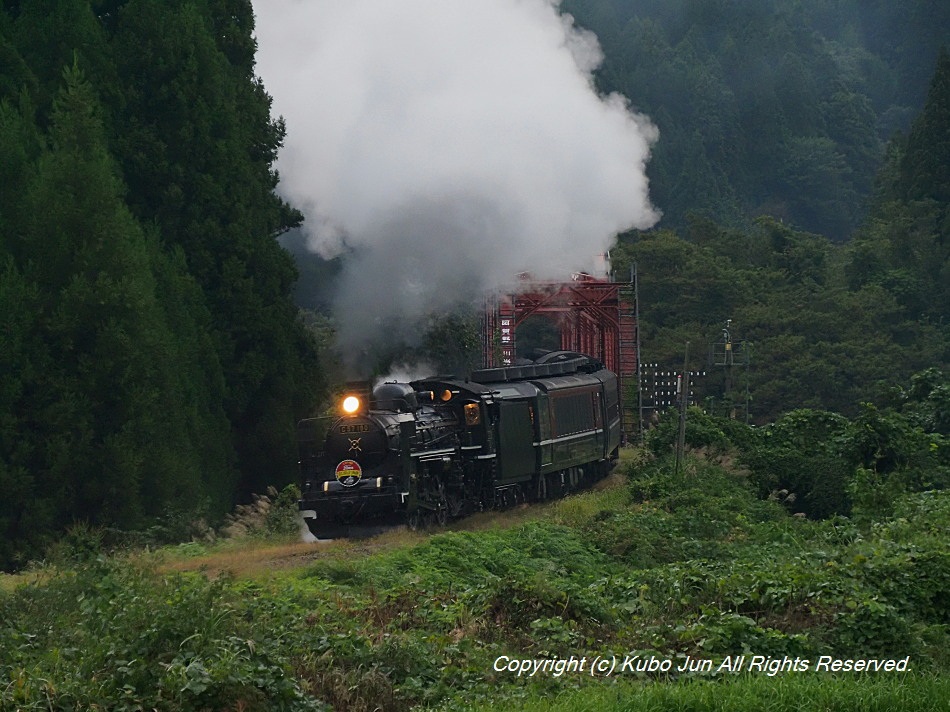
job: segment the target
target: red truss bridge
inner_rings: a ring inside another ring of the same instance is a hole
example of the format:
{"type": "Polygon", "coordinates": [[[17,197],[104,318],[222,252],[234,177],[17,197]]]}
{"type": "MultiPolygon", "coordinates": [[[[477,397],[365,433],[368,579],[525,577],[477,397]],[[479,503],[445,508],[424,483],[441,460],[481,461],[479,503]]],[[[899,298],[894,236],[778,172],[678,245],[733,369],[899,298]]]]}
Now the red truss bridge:
{"type": "Polygon", "coordinates": [[[484,360],[487,367],[515,366],[517,327],[530,317],[538,314],[550,320],[559,328],[561,349],[581,352],[597,358],[620,377],[625,429],[629,433],[639,429],[639,342],[636,274],[634,270],[628,282],[600,279],[585,273],[575,273],[568,282],[538,281],[525,274],[521,275],[518,285],[493,297],[486,306],[483,334],[484,360]]]}

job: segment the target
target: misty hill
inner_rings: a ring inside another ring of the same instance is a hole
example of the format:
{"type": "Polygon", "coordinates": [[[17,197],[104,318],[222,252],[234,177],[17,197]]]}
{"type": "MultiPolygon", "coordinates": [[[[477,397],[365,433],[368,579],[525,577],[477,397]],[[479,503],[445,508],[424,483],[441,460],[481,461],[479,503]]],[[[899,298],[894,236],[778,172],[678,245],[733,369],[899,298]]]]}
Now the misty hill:
{"type": "Polygon", "coordinates": [[[940,47],[950,38],[950,4],[928,0],[804,0],[565,0],[560,7],[597,34],[606,58],[596,78],[603,91],[620,91],[655,122],[661,134],[648,168],[653,202],[665,213],[660,228],[682,228],[690,212],[732,227],[748,226],[751,218],[766,213],[802,230],[845,241],[864,219],[875,173],[882,165],[885,144],[897,130],[906,132],[922,106],[940,47]]]}

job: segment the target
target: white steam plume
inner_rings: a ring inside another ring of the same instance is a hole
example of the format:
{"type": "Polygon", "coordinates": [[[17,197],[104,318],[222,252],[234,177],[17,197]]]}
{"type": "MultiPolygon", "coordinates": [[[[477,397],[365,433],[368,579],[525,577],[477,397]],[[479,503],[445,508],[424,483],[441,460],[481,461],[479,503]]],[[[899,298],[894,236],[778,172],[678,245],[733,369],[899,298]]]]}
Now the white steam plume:
{"type": "Polygon", "coordinates": [[[326,256],[351,250],[339,291],[341,336],[345,341],[372,338],[368,315],[391,332],[394,320],[411,320],[442,305],[470,302],[524,270],[542,278],[560,278],[578,270],[590,270],[594,256],[607,250],[618,231],[652,226],[659,217],[649,202],[645,165],[658,132],[648,119],[631,111],[623,96],[598,96],[590,75],[603,58],[596,38],[557,13],[557,0],[256,0],[259,72],[274,100],[274,113],[285,117],[288,134],[278,162],[281,194],[305,213],[309,245],[326,256]]]}

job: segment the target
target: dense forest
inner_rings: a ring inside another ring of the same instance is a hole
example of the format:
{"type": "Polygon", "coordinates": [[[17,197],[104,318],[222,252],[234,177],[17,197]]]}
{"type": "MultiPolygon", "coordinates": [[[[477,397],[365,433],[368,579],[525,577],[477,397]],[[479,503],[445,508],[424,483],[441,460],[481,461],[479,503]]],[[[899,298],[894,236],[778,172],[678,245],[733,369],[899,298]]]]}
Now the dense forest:
{"type": "Polygon", "coordinates": [[[40,554],[56,532],[75,520],[127,530],[144,528],[165,514],[181,520],[218,515],[254,492],[295,479],[294,421],[312,402],[321,379],[314,344],[290,297],[296,273],[292,258],[276,243],[276,236],[299,221],[299,215],[276,196],[273,163],[283,135],[282,124],[270,115],[270,100],[254,73],[253,15],[250,3],[242,0],[160,1],[35,0],[4,3],[0,24],[0,330],[0,567],[40,554]]]}
{"type": "Polygon", "coordinates": [[[895,405],[913,373],[950,362],[950,221],[950,59],[943,44],[950,35],[950,5],[935,2],[887,3],[844,0],[785,3],[738,0],[566,0],[560,7],[597,34],[606,57],[596,77],[602,91],[620,91],[659,126],[660,136],[649,165],[652,198],[665,215],[654,231],[623,235],[612,254],[618,275],[628,274],[631,261],[637,264],[640,284],[643,360],[671,367],[682,363],[685,344],[691,342],[691,369],[707,373],[695,383],[698,402],[723,414],[748,409],[752,421],[766,423],[793,409],[807,407],[857,414],[861,400],[895,405]],[[746,342],[750,365],[733,378],[733,393],[723,394],[724,371],[711,366],[710,351],[729,319],[734,340],[746,342]]]}
{"type": "MultiPolygon", "coordinates": [[[[854,414],[860,401],[891,402],[895,386],[907,383],[912,374],[930,367],[945,367],[950,359],[950,212],[950,56],[944,48],[940,53],[925,104],[906,134],[893,137],[869,198],[869,213],[846,245],[835,245],[824,235],[801,231],[771,215],[756,216],[750,229],[729,229],[702,215],[688,214],[685,228],[624,236],[613,256],[621,267],[634,260],[640,270],[644,348],[653,360],[673,364],[687,340],[700,345],[692,366],[699,371],[710,362],[703,348],[717,340],[727,319],[750,345],[751,357],[747,372],[750,412],[762,423],[796,407],[817,407],[854,414]]],[[[711,374],[698,388],[713,397],[724,374],[711,374]]]]}
{"type": "Polygon", "coordinates": [[[895,3],[884,0],[674,0],[565,0],[560,7],[597,35],[606,57],[597,77],[602,91],[620,91],[659,126],[661,137],[650,163],[651,195],[666,216],[660,227],[683,229],[688,214],[702,215],[730,227],[749,227],[754,216],[768,214],[794,227],[841,241],[862,223],[875,174],[883,163],[883,146],[897,130],[906,131],[923,103],[937,53],[950,35],[950,5],[930,0],[895,3]]]}
{"type": "MultiPolygon", "coordinates": [[[[307,255],[293,237],[302,215],[278,196],[274,164],[285,131],[255,70],[254,10],[248,0],[4,0],[0,24],[0,437],[0,567],[10,568],[40,554],[73,521],[172,538],[186,533],[187,522],[218,515],[267,487],[295,479],[294,421],[312,408],[336,373],[328,349],[334,327],[325,296],[338,266],[307,255]]],[[[655,230],[621,235],[612,257],[620,273],[635,261],[640,275],[643,359],[678,364],[689,340],[695,369],[704,369],[707,347],[731,318],[734,337],[752,344],[748,386],[751,420],[765,424],[796,408],[822,408],[858,417],[864,400],[899,409],[915,387],[923,400],[945,392],[950,345],[950,59],[941,45],[950,34],[950,7],[941,2],[700,0],[564,0],[559,7],[599,37],[605,59],[594,77],[600,92],[620,92],[658,125],[660,137],[648,167],[652,199],[664,216],[655,230]]],[[[434,315],[421,347],[441,365],[477,358],[473,319],[434,315]]],[[[736,412],[714,375],[697,386],[712,410],[736,412]]]]}

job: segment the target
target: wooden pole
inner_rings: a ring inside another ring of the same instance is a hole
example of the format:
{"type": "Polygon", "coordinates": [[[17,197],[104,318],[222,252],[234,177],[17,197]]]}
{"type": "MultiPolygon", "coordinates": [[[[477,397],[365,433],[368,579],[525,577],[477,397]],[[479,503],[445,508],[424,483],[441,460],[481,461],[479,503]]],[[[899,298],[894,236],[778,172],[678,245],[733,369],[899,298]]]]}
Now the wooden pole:
{"type": "Polygon", "coordinates": [[[689,378],[688,363],[689,343],[687,340],[685,349],[683,369],[680,378],[679,388],[680,401],[679,426],[676,450],[675,467],[676,474],[679,474],[684,464],[685,452],[685,430],[689,388],[689,378]]]}

